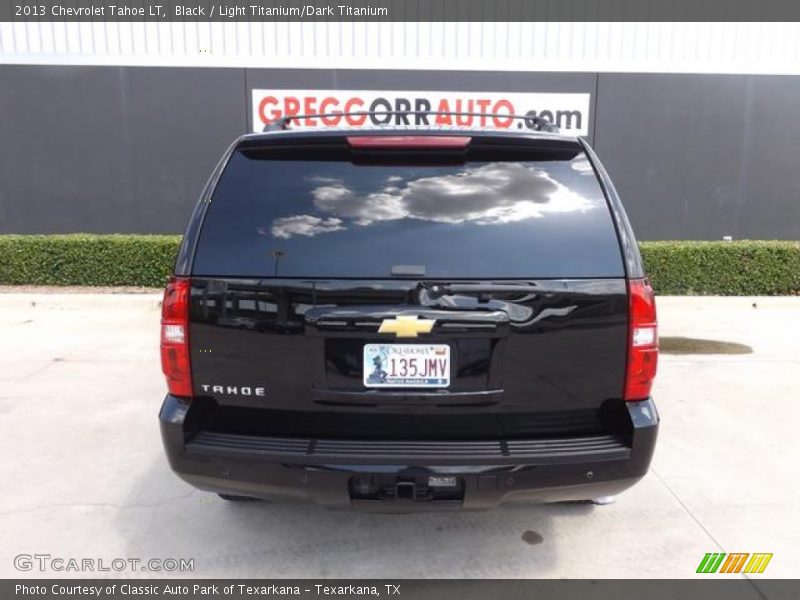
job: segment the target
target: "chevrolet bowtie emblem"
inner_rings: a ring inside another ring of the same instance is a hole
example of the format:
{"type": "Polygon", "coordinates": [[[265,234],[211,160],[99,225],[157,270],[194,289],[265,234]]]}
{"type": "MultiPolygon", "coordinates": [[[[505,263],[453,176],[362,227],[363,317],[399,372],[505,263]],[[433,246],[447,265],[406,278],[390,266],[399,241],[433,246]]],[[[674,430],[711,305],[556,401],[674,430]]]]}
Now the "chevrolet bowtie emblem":
{"type": "Polygon", "coordinates": [[[397,338],[413,338],[417,337],[419,333],[430,333],[435,323],[435,320],[429,319],[420,319],[416,316],[399,316],[394,319],[384,319],[381,323],[378,333],[395,333],[397,338]]]}

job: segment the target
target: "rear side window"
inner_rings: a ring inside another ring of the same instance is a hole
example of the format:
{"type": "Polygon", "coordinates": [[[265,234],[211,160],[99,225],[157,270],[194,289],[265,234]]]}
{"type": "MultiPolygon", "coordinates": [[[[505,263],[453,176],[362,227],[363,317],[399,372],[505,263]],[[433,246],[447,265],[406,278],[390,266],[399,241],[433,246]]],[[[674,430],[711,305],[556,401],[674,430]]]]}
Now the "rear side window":
{"type": "Polygon", "coordinates": [[[428,156],[412,154],[375,160],[368,155],[356,155],[345,146],[244,149],[233,153],[215,190],[202,227],[193,268],[195,276],[213,276],[333,278],[340,277],[386,278],[407,266],[429,278],[485,278],[622,277],[624,273],[619,245],[605,197],[585,154],[577,143],[557,150],[493,148],[473,142],[469,151],[457,156],[428,156]]]}

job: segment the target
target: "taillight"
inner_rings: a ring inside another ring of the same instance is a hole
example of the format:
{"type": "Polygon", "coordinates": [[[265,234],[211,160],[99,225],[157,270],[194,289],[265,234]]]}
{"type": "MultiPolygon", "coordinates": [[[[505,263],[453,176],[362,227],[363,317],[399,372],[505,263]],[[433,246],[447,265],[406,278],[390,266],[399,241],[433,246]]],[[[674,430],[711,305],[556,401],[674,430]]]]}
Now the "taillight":
{"type": "Polygon", "coordinates": [[[162,370],[166,378],[169,393],[178,396],[189,397],[193,395],[193,388],[191,375],[188,332],[190,280],[186,278],[171,277],[165,290],[162,306],[161,331],[161,354],[162,370]]]}
{"type": "Polygon", "coordinates": [[[649,397],[653,381],[656,374],[658,355],[658,342],[656,308],[654,294],[648,279],[638,279],[629,281],[629,339],[628,360],[624,400],[629,401],[643,400],[649,397]]]}

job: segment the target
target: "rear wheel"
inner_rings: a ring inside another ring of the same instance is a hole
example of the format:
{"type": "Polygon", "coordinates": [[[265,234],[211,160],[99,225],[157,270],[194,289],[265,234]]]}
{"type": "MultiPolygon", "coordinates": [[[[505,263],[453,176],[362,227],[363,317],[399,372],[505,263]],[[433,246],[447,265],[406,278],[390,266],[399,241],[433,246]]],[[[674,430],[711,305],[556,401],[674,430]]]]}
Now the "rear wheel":
{"type": "Polygon", "coordinates": [[[234,495],[228,494],[223,494],[221,493],[217,495],[223,499],[227,501],[234,502],[257,502],[261,500],[253,497],[234,495]]]}

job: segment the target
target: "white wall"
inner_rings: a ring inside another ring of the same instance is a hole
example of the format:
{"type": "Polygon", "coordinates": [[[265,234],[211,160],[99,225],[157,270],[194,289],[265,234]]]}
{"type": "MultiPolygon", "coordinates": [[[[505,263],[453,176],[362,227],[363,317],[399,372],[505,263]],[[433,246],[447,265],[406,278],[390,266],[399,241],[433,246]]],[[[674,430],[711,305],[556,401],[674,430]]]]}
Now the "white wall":
{"type": "Polygon", "coordinates": [[[365,23],[69,23],[33,22],[29,23],[0,23],[0,63],[39,64],[84,64],[323,68],[457,69],[470,70],[800,74],[800,23],[365,23]]]}

